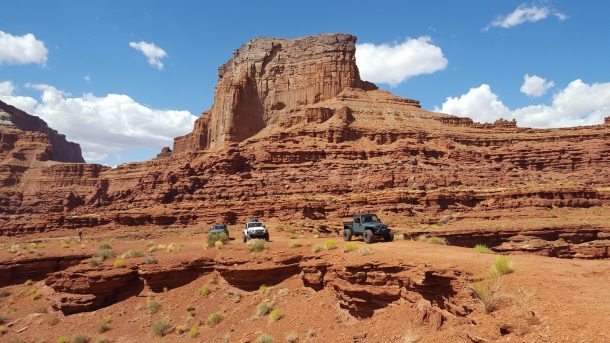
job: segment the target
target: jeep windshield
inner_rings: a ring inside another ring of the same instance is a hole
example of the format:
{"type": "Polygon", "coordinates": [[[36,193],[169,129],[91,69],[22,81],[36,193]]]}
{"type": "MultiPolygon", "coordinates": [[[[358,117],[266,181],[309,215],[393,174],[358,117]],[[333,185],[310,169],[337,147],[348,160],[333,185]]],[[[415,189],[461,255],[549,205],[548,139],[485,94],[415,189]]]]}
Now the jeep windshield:
{"type": "Polygon", "coordinates": [[[366,223],[369,222],[378,222],[380,221],[378,217],[375,215],[365,215],[363,216],[362,217],[362,221],[366,223]]]}
{"type": "Polygon", "coordinates": [[[263,226],[262,223],[258,222],[250,222],[252,223],[248,223],[247,226],[249,228],[257,227],[261,227],[263,226]]]}

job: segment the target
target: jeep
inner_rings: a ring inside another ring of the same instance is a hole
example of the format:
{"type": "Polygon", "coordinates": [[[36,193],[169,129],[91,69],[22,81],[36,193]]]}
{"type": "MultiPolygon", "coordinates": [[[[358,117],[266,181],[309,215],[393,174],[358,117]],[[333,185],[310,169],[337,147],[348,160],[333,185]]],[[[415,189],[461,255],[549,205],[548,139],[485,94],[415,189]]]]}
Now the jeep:
{"type": "Polygon", "coordinates": [[[350,241],[353,236],[363,236],[364,243],[371,243],[376,236],[382,238],[386,241],[393,241],[394,237],[394,233],[388,227],[388,225],[382,223],[378,216],[374,214],[355,214],[353,218],[352,222],[344,222],[343,225],[344,228],[343,233],[343,237],[345,241],[350,241]]]}
{"type": "Polygon", "coordinates": [[[269,241],[269,235],[268,231],[261,222],[256,219],[253,219],[246,223],[243,232],[243,242],[247,242],[248,240],[256,238],[263,239],[266,241],[269,241]]]}

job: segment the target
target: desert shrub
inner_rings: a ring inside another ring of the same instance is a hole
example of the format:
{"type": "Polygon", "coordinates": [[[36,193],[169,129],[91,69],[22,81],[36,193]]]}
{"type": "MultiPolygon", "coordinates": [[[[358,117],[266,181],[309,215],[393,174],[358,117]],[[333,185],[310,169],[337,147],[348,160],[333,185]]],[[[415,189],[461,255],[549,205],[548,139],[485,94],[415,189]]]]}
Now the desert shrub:
{"type": "Polygon", "coordinates": [[[64,248],[65,249],[70,247],[70,242],[68,240],[62,239],[60,243],[61,248],[64,248]]]}
{"type": "Polygon", "coordinates": [[[269,292],[270,291],[268,286],[265,284],[261,284],[259,287],[259,294],[263,295],[267,295],[269,292]]]}
{"type": "Polygon", "coordinates": [[[420,339],[419,335],[410,330],[408,330],[403,337],[403,343],[414,343],[419,341],[420,339]]]}
{"type": "Polygon", "coordinates": [[[158,336],[164,336],[170,333],[171,331],[171,320],[166,317],[159,320],[152,325],[152,333],[158,336]]]}
{"type": "Polygon", "coordinates": [[[358,244],[355,242],[348,242],[346,243],[345,243],[343,251],[346,252],[350,252],[356,250],[358,248],[358,244]]]}
{"type": "Polygon", "coordinates": [[[33,285],[33,281],[31,279],[27,279],[29,280],[26,280],[24,284],[25,286],[29,286],[33,285]]]}
{"type": "Polygon", "coordinates": [[[489,253],[492,251],[484,244],[478,244],[473,247],[473,248],[475,252],[482,253],[489,253]]]}
{"type": "Polygon", "coordinates": [[[255,343],[276,343],[275,339],[271,336],[267,334],[262,334],[256,338],[255,343]]]}
{"type": "Polygon", "coordinates": [[[3,298],[7,297],[11,295],[11,292],[9,290],[3,289],[1,290],[0,291],[0,297],[3,298]]]}
{"type": "Polygon", "coordinates": [[[362,246],[361,248],[360,246],[359,253],[363,256],[364,256],[372,254],[372,249],[370,247],[366,246],[362,246]]]}
{"type": "Polygon", "coordinates": [[[177,325],[175,328],[175,333],[179,335],[182,335],[186,330],[185,326],[183,325],[177,325]]]}
{"type": "Polygon", "coordinates": [[[110,343],[110,340],[103,336],[100,336],[95,339],[95,343],[110,343]]]}
{"type": "Polygon", "coordinates": [[[289,343],[293,343],[297,342],[298,338],[298,334],[295,332],[291,332],[286,335],[286,341],[289,343]]]}
{"type": "Polygon", "coordinates": [[[310,329],[306,332],[306,336],[309,338],[316,336],[314,335],[316,334],[314,329],[310,329]]]}
{"type": "Polygon", "coordinates": [[[490,273],[492,276],[497,275],[509,274],[515,271],[510,260],[507,256],[498,256],[490,269],[490,273]]]}
{"type": "Polygon", "coordinates": [[[217,234],[212,234],[208,236],[208,240],[207,241],[208,247],[212,247],[216,246],[216,242],[220,241],[222,244],[226,244],[229,242],[229,238],[226,233],[222,232],[217,234]]]}
{"type": "Polygon", "coordinates": [[[176,252],[180,252],[182,250],[183,246],[183,245],[171,243],[166,247],[166,251],[172,253],[176,252]]]}
{"type": "Polygon", "coordinates": [[[211,326],[213,326],[217,324],[222,320],[224,316],[222,312],[218,311],[219,312],[214,312],[207,316],[206,321],[205,320],[206,325],[211,326]]]}
{"type": "Polygon", "coordinates": [[[288,236],[289,239],[297,239],[298,237],[299,236],[295,233],[289,233],[288,236]]]}
{"type": "Polygon", "coordinates": [[[204,296],[204,297],[210,294],[211,292],[210,288],[206,285],[200,288],[200,295],[204,296]]]}
{"type": "Polygon", "coordinates": [[[29,242],[31,243],[26,244],[25,248],[29,250],[34,250],[38,248],[38,244],[34,242],[29,242]]]}
{"type": "Polygon", "coordinates": [[[90,339],[89,338],[88,336],[81,334],[78,335],[72,338],[71,343],[88,343],[90,339]]]}
{"type": "Polygon", "coordinates": [[[164,250],[160,248],[159,245],[153,245],[149,247],[148,248],[148,252],[151,253],[155,252],[159,250],[164,250]]]}
{"type": "Polygon", "coordinates": [[[111,321],[111,318],[109,317],[103,317],[100,321],[97,328],[99,333],[103,333],[111,329],[110,325],[111,321]]]}
{"type": "Polygon", "coordinates": [[[472,287],[473,294],[484,306],[485,310],[489,313],[496,309],[497,302],[497,292],[499,285],[499,279],[496,277],[489,277],[491,278],[484,279],[473,284],[472,287]]]}
{"type": "Polygon", "coordinates": [[[320,251],[324,250],[324,246],[320,244],[317,244],[313,246],[311,250],[314,253],[320,252],[320,251]]]}
{"type": "Polygon", "coordinates": [[[57,343],[69,343],[70,341],[69,337],[65,336],[59,336],[57,339],[57,343]]]}
{"type": "Polygon", "coordinates": [[[262,239],[252,239],[247,242],[248,248],[250,252],[260,252],[265,250],[266,248],[265,241],[262,239]]]}
{"type": "Polygon", "coordinates": [[[144,256],[144,252],[143,252],[140,250],[128,250],[128,251],[122,254],[121,257],[123,259],[135,258],[144,256]]]}
{"type": "Polygon", "coordinates": [[[60,320],[59,321],[59,317],[55,316],[52,316],[47,319],[47,323],[51,326],[54,326],[58,324],[60,320]]]}
{"type": "Polygon", "coordinates": [[[110,243],[106,242],[103,242],[99,244],[98,249],[101,250],[109,250],[113,249],[112,245],[110,243]]]}
{"type": "Polygon", "coordinates": [[[4,315],[0,315],[0,325],[5,324],[7,320],[7,319],[4,315]]]}
{"type": "Polygon", "coordinates": [[[214,245],[216,249],[221,249],[223,245],[223,242],[219,240],[217,241],[216,241],[214,245]]]}
{"type": "Polygon", "coordinates": [[[324,242],[324,246],[325,250],[331,250],[336,249],[336,241],[332,240],[327,240],[324,242]]]}
{"type": "Polygon", "coordinates": [[[302,246],[301,242],[295,239],[290,239],[289,243],[289,247],[293,248],[300,247],[302,246]]]}
{"type": "Polygon", "coordinates": [[[1,336],[7,333],[8,332],[8,328],[6,326],[2,325],[0,325],[0,336],[1,336]]]}
{"type": "Polygon", "coordinates": [[[419,241],[424,242],[432,244],[447,245],[447,241],[446,239],[442,237],[438,237],[434,236],[432,237],[428,237],[425,235],[421,235],[417,237],[418,242],[419,241]]]}
{"type": "Polygon", "coordinates": [[[405,235],[402,233],[398,234],[397,233],[394,237],[395,240],[405,240],[405,235]]]}
{"type": "Polygon", "coordinates": [[[282,298],[288,295],[290,291],[289,290],[288,288],[283,288],[279,290],[277,296],[281,298],[282,298]]]}
{"type": "Polygon", "coordinates": [[[8,251],[10,252],[8,253],[17,253],[21,250],[21,246],[18,244],[14,244],[12,245],[11,245],[8,251]]]}
{"type": "Polygon", "coordinates": [[[34,300],[36,300],[40,298],[41,296],[36,289],[32,287],[27,290],[27,294],[34,300]]]}
{"type": "Polygon", "coordinates": [[[520,288],[512,298],[512,302],[516,307],[522,311],[522,312],[527,313],[530,311],[530,302],[534,294],[533,291],[522,288],[520,288]]]}
{"type": "Polygon", "coordinates": [[[190,329],[188,333],[188,336],[191,338],[196,338],[199,334],[199,326],[197,325],[193,325],[190,329]]]}
{"type": "Polygon", "coordinates": [[[158,262],[157,258],[155,256],[151,255],[147,255],[144,260],[144,263],[147,264],[157,264],[158,262]]]}
{"type": "Polygon", "coordinates": [[[98,257],[102,259],[103,260],[110,259],[116,257],[116,253],[112,250],[108,249],[103,249],[98,251],[98,257]]]}
{"type": "Polygon", "coordinates": [[[149,298],[147,299],[146,308],[146,313],[150,315],[155,314],[160,309],[161,305],[160,303],[156,301],[149,298]]]}
{"type": "Polygon", "coordinates": [[[37,314],[43,314],[48,312],[48,310],[46,306],[38,306],[33,309],[32,313],[37,314]]]}
{"type": "Polygon", "coordinates": [[[115,268],[124,268],[125,266],[125,261],[122,259],[118,258],[116,258],[113,264],[115,268]]]}
{"type": "Polygon", "coordinates": [[[104,259],[98,256],[94,256],[88,260],[89,265],[93,267],[96,267],[102,264],[104,260],[104,259]]]}
{"type": "Polygon", "coordinates": [[[268,319],[269,323],[272,323],[277,321],[284,317],[284,313],[283,310],[278,308],[279,309],[273,309],[269,314],[268,319]]]}
{"type": "Polygon", "coordinates": [[[260,317],[265,315],[270,312],[273,308],[273,304],[267,301],[263,301],[257,305],[256,314],[260,317]]]}

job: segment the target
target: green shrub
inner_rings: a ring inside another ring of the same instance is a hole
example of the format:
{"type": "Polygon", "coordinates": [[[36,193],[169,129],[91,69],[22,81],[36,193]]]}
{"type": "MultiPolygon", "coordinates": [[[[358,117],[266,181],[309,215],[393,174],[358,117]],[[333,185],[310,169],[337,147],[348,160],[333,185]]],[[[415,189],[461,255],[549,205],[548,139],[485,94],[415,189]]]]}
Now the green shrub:
{"type": "Polygon", "coordinates": [[[324,242],[324,246],[325,250],[331,250],[336,249],[336,241],[332,240],[327,240],[324,242]]]}
{"type": "Polygon", "coordinates": [[[256,312],[257,316],[261,317],[267,314],[273,309],[273,305],[272,303],[267,301],[260,302],[257,306],[256,312]]]}
{"type": "Polygon", "coordinates": [[[70,341],[69,337],[65,336],[59,336],[57,339],[57,343],[69,343],[70,341]]]}
{"type": "Polygon", "coordinates": [[[124,268],[125,266],[125,261],[122,259],[118,258],[116,258],[113,264],[115,268],[124,268]]]}
{"type": "Polygon", "coordinates": [[[128,251],[122,254],[121,257],[123,259],[135,258],[144,256],[144,252],[143,252],[140,250],[128,250],[128,251]]]}
{"type": "Polygon", "coordinates": [[[295,332],[289,332],[286,337],[286,341],[289,343],[293,343],[297,342],[298,338],[298,334],[295,332]]]}
{"type": "Polygon", "coordinates": [[[213,326],[217,324],[222,320],[224,316],[222,312],[214,312],[207,316],[205,323],[209,326],[213,326]]]}
{"type": "Polygon", "coordinates": [[[89,337],[85,335],[81,334],[72,338],[71,343],[88,343],[89,341],[89,337]]]}
{"type": "Polygon", "coordinates": [[[98,325],[98,332],[101,333],[107,332],[107,331],[111,329],[110,325],[111,321],[111,318],[109,317],[103,317],[100,321],[98,325]]]}
{"type": "Polygon", "coordinates": [[[146,308],[146,313],[150,315],[155,314],[160,309],[161,305],[160,303],[156,301],[149,298],[147,299],[146,308]]]}
{"type": "Polygon", "coordinates": [[[270,291],[268,286],[265,284],[261,284],[259,287],[259,294],[263,295],[267,295],[269,292],[270,291]]]}
{"type": "Polygon", "coordinates": [[[203,286],[202,286],[200,290],[200,295],[204,296],[204,297],[208,296],[211,292],[211,291],[207,285],[203,286]]]}
{"type": "Polygon", "coordinates": [[[223,232],[215,234],[210,234],[208,237],[207,243],[208,247],[214,247],[216,246],[216,242],[220,241],[223,245],[228,243],[229,242],[229,238],[227,234],[223,232]]]}
{"type": "Polygon", "coordinates": [[[167,318],[163,318],[156,322],[152,325],[152,333],[158,336],[164,336],[170,333],[171,331],[171,321],[170,319],[166,317],[167,318]]]}
{"type": "Polygon", "coordinates": [[[96,267],[102,264],[104,260],[104,259],[98,256],[95,256],[91,258],[90,257],[89,262],[88,260],[90,266],[95,267],[96,267]]]}
{"type": "Polygon", "coordinates": [[[484,244],[478,244],[473,247],[473,248],[475,252],[482,253],[489,253],[492,251],[484,244]]]}
{"type": "Polygon", "coordinates": [[[269,314],[268,319],[269,323],[272,323],[277,321],[284,317],[284,313],[282,309],[273,309],[269,314]]]}
{"type": "Polygon", "coordinates": [[[166,251],[172,253],[176,252],[180,252],[182,250],[183,246],[184,245],[171,243],[166,247],[166,251]]]}
{"type": "Polygon", "coordinates": [[[445,238],[441,237],[428,237],[425,235],[421,235],[416,239],[419,241],[428,243],[432,244],[447,245],[447,241],[445,238]]]}
{"type": "Polygon", "coordinates": [[[102,242],[98,247],[99,250],[109,250],[113,249],[112,245],[107,242],[102,242]]]}
{"type": "Polygon", "coordinates": [[[290,239],[289,242],[289,247],[293,248],[300,247],[302,246],[301,242],[295,239],[290,239]]]}
{"type": "Polygon", "coordinates": [[[261,252],[265,250],[266,248],[265,241],[262,239],[252,239],[247,242],[248,248],[250,252],[261,252]]]}
{"type": "Polygon", "coordinates": [[[144,263],[147,264],[157,264],[158,262],[158,261],[155,256],[151,255],[147,255],[144,260],[144,263]]]}
{"type": "Polygon", "coordinates": [[[21,250],[21,246],[18,244],[14,244],[12,245],[11,245],[8,251],[10,252],[8,253],[17,253],[21,250]]]}
{"type": "Polygon", "coordinates": [[[196,324],[189,329],[188,336],[191,338],[196,338],[199,334],[199,326],[196,324]]]}
{"type": "Polygon", "coordinates": [[[499,284],[499,278],[495,277],[491,277],[475,283],[472,286],[473,295],[484,305],[485,310],[489,313],[495,310],[497,302],[497,292],[499,284]]]}
{"type": "Polygon", "coordinates": [[[290,293],[290,290],[287,288],[283,288],[279,290],[277,296],[281,298],[285,297],[286,296],[290,293]]]}
{"type": "Polygon", "coordinates": [[[179,335],[182,335],[186,330],[185,326],[183,325],[177,325],[175,328],[175,333],[179,335]]]}
{"type": "Polygon", "coordinates": [[[493,276],[498,275],[509,274],[515,271],[510,260],[507,256],[498,256],[490,269],[490,274],[493,276]]]}
{"type": "Polygon", "coordinates": [[[343,251],[346,252],[350,252],[356,250],[358,248],[358,244],[355,242],[348,242],[346,243],[345,243],[343,251]]]}
{"type": "Polygon", "coordinates": [[[216,249],[221,249],[223,245],[223,242],[219,240],[217,241],[216,241],[214,245],[216,249]]]}
{"type": "Polygon", "coordinates": [[[25,248],[29,250],[34,250],[38,248],[38,244],[34,242],[29,242],[31,243],[26,244],[26,247],[25,248]]]}
{"type": "Polygon", "coordinates": [[[275,339],[271,336],[266,334],[262,334],[256,338],[255,343],[276,343],[275,339]]]}
{"type": "Polygon", "coordinates": [[[116,253],[112,250],[108,249],[103,249],[98,251],[98,257],[104,260],[110,259],[116,257],[116,253]]]}
{"type": "Polygon", "coordinates": [[[366,246],[362,246],[361,248],[360,246],[359,253],[363,256],[364,256],[372,254],[372,249],[370,247],[366,246]]]}
{"type": "Polygon", "coordinates": [[[405,235],[402,233],[398,234],[397,233],[394,237],[394,239],[400,241],[405,240],[405,235]]]}

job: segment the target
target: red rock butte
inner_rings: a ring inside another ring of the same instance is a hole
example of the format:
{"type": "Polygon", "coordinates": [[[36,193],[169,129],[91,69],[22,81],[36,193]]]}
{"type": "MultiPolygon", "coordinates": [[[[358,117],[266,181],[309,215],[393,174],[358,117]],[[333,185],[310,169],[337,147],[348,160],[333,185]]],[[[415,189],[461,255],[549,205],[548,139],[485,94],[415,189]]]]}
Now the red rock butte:
{"type": "MultiPolygon", "coordinates": [[[[143,226],[187,226],[213,222],[238,223],[251,217],[284,221],[312,220],[312,228],[329,232],[340,228],[340,219],[356,212],[372,212],[407,223],[434,223],[445,217],[478,219],[539,217],[542,212],[567,217],[545,229],[555,229],[557,236],[575,237],[580,232],[590,232],[588,238],[576,242],[605,241],[591,255],[607,257],[609,228],[607,207],[610,202],[610,118],[598,125],[556,129],[520,128],[515,121],[501,120],[484,125],[467,118],[423,110],[418,101],[398,97],[360,78],[355,58],[356,37],[345,34],[325,34],[295,39],[257,38],[243,45],[219,70],[213,105],[196,122],[192,132],[175,139],[173,150],[166,148],[155,159],[112,167],[83,163],[79,148],[40,123],[38,130],[0,126],[2,140],[0,236],[84,227],[96,229],[143,226]]],[[[513,238],[525,227],[515,220],[507,230],[513,238]]],[[[24,113],[2,103],[2,110],[12,115],[24,113]]],[[[494,231],[493,225],[483,224],[478,231],[494,231]]],[[[569,257],[582,252],[564,252],[569,257]]]]}

